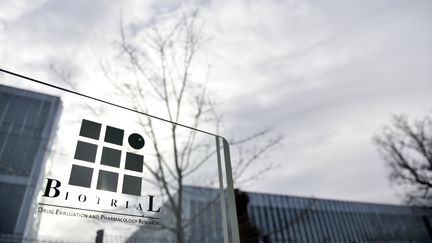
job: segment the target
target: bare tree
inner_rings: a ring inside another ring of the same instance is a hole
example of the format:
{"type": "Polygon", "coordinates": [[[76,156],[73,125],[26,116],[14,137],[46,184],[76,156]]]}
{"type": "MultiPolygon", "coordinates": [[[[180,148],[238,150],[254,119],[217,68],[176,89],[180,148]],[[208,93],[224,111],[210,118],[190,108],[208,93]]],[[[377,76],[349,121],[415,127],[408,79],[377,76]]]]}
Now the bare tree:
{"type": "Polygon", "coordinates": [[[427,116],[417,120],[409,121],[406,115],[395,115],[392,120],[391,125],[385,128],[373,138],[376,145],[383,158],[388,164],[390,168],[390,180],[398,184],[409,187],[409,191],[406,195],[407,202],[411,204],[428,205],[432,205],[432,121],[431,117],[427,116]]]}
{"type": "MultiPolygon", "coordinates": [[[[176,12],[175,16],[169,15],[158,16],[157,20],[149,21],[143,28],[139,28],[137,24],[131,23],[126,24],[121,18],[119,37],[115,43],[115,47],[118,54],[112,61],[99,61],[100,67],[103,74],[114,87],[118,97],[125,99],[131,108],[150,114],[164,115],[171,123],[167,134],[160,134],[154,120],[147,116],[139,116],[137,121],[149,137],[156,163],[152,164],[145,163],[146,170],[153,176],[153,181],[160,190],[162,196],[166,199],[164,206],[168,208],[174,215],[174,223],[162,225],[165,229],[170,230],[175,236],[177,242],[186,242],[185,229],[192,223],[183,218],[183,208],[184,186],[186,178],[193,176],[199,170],[217,153],[214,145],[199,138],[196,131],[192,129],[188,130],[180,128],[177,123],[187,124],[193,128],[211,127],[218,133],[222,124],[222,116],[216,112],[217,102],[208,90],[208,85],[211,66],[198,63],[197,55],[203,45],[209,40],[204,33],[204,23],[198,19],[198,11],[186,12],[176,12]],[[167,141],[169,141],[170,150],[167,150],[167,141]]],[[[237,147],[239,154],[233,162],[233,171],[235,179],[239,184],[258,179],[263,174],[274,168],[275,164],[262,164],[258,166],[255,162],[264,156],[282,140],[282,136],[276,136],[272,135],[271,129],[265,129],[243,138],[235,139],[230,139],[231,144],[237,147]],[[246,173],[251,167],[256,168],[250,173],[246,173]]],[[[70,81],[70,73],[51,67],[52,72],[74,89],[74,83],[70,81]]]]}

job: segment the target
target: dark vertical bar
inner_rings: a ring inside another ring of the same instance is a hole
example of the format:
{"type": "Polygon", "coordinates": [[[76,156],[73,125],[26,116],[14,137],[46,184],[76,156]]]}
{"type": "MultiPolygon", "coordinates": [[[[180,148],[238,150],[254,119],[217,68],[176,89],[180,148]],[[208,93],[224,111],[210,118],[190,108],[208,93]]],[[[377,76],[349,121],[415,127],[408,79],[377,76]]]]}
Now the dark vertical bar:
{"type": "Polygon", "coordinates": [[[98,230],[96,233],[96,238],[95,243],[103,243],[104,231],[105,230],[98,230]]]}

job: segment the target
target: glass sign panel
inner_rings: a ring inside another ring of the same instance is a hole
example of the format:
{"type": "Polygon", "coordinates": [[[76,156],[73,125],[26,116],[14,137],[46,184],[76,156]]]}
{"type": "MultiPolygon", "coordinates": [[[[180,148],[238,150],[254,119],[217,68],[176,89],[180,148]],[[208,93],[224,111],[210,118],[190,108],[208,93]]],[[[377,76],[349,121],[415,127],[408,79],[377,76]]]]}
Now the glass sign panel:
{"type": "Polygon", "coordinates": [[[0,216],[0,242],[31,240],[37,242],[148,242],[238,242],[238,231],[228,144],[225,139],[217,135],[172,122],[125,107],[7,71],[0,70],[0,216]]]}

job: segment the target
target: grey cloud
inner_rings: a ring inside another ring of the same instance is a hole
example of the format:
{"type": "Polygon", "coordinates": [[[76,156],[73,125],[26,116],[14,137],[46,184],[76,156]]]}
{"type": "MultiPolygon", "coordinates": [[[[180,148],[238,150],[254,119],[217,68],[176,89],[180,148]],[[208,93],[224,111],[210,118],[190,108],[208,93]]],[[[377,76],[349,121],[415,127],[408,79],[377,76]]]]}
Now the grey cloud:
{"type": "Polygon", "coordinates": [[[234,50],[235,55],[220,54],[231,67],[222,70],[236,70],[235,76],[226,76],[226,86],[232,94],[225,108],[232,133],[245,133],[272,125],[287,135],[283,152],[275,152],[267,161],[282,163],[282,168],[266,179],[250,186],[254,189],[272,188],[276,191],[287,191],[325,196],[392,202],[399,200],[387,181],[385,167],[375,150],[370,140],[374,132],[387,121],[391,114],[404,112],[413,115],[423,114],[430,109],[432,83],[429,65],[432,61],[431,32],[428,27],[432,5],[426,1],[418,1],[414,4],[401,1],[381,1],[377,2],[346,2],[341,6],[324,2],[307,2],[306,13],[298,18],[306,23],[292,21],[289,10],[285,16],[273,8],[260,8],[268,19],[261,19],[253,12],[240,15],[248,19],[222,30],[222,43],[229,43],[229,50],[234,50]],[[238,29],[245,29],[248,34],[243,36],[231,32],[243,33],[238,29]],[[346,126],[357,132],[347,133],[346,126]],[[307,150],[316,152],[309,155],[304,154],[307,150]],[[344,171],[338,170],[345,165],[344,171]],[[269,15],[265,10],[273,11],[269,15]]]}
{"type": "MultiPolygon", "coordinates": [[[[374,132],[387,121],[392,113],[401,112],[416,115],[430,111],[432,83],[430,68],[432,61],[432,32],[430,28],[432,1],[381,0],[377,1],[300,1],[187,1],[186,7],[199,6],[207,24],[206,32],[215,35],[205,52],[210,58],[214,57],[213,88],[224,102],[222,109],[225,115],[226,134],[243,135],[274,125],[276,133],[285,133],[284,148],[275,151],[261,163],[278,162],[282,167],[260,181],[248,185],[246,189],[289,194],[297,194],[371,201],[398,202],[398,198],[387,182],[385,165],[378,156],[370,140],[374,132]]],[[[112,43],[118,32],[118,21],[122,12],[127,21],[137,23],[136,29],[142,28],[151,19],[158,20],[159,15],[179,8],[178,2],[102,1],[44,1],[29,7],[12,6],[17,14],[2,18],[0,33],[2,62],[20,70],[24,67],[38,73],[46,72],[48,64],[55,63],[77,70],[91,65],[95,57],[87,52],[93,48],[97,54],[112,55],[112,43]]],[[[90,78],[79,77],[81,82],[100,78],[89,71],[90,78]]]]}

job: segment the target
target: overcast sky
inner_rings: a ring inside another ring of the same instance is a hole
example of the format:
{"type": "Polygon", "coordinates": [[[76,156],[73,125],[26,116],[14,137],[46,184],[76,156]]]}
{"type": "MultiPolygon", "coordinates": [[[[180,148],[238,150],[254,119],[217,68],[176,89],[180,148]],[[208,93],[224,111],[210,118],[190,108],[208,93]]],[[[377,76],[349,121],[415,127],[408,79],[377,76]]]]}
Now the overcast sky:
{"type": "MultiPolygon", "coordinates": [[[[280,168],[273,171],[262,179],[246,186],[248,190],[286,194],[376,202],[400,203],[401,199],[396,188],[389,185],[385,164],[378,155],[371,141],[373,134],[389,121],[392,114],[403,112],[415,118],[432,112],[432,1],[409,0],[317,1],[313,0],[261,1],[245,1],[191,1],[183,4],[183,8],[198,7],[206,26],[205,32],[213,37],[203,51],[212,65],[211,80],[214,93],[222,103],[220,110],[224,114],[225,128],[223,135],[244,135],[265,127],[274,127],[274,133],[286,135],[283,145],[261,162],[280,164],[280,168]]],[[[113,42],[117,36],[119,20],[122,13],[127,22],[144,23],[162,13],[173,11],[180,5],[175,1],[57,1],[49,0],[15,1],[0,0],[0,63],[3,68],[49,81],[52,77],[47,68],[53,63],[73,70],[75,78],[83,83],[101,82],[100,75],[92,73],[96,59],[112,51],[113,42]]],[[[102,96],[95,90],[82,90],[88,94],[102,96]]]]}

